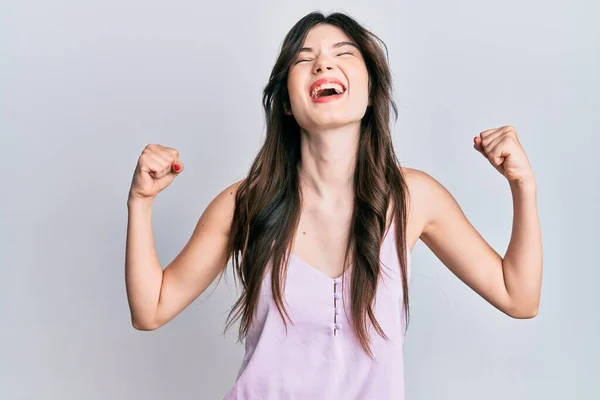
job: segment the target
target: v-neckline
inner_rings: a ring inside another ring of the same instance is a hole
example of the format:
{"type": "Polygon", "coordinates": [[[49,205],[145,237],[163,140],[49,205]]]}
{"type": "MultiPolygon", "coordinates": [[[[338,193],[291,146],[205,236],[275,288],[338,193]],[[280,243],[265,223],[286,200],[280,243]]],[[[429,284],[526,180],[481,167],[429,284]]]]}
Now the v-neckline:
{"type": "MultiPolygon", "coordinates": [[[[293,258],[297,260],[301,264],[302,264],[308,268],[313,270],[319,275],[327,279],[335,282],[339,281],[345,277],[349,273],[353,266],[351,263],[346,269],[340,276],[336,277],[331,277],[321,270],[317,268],[299,256],[292,250],[290,253],[290,259],[293,258]]],[[[381,247],[385,244],[389,235],[392,231],[394,227],[394,220],[392,220],[385,234],[382,242],[381,247]]]]}
{"type": "Polygon", "coordinates": [[[304,265],[305,266],[309,269],[313,270],[318,274],[327,279],[333,281],[338,281],[345,277],[349,272],[353,265],[351,263],[346,269],[340,276],[336,277],[331,277],[321,270],[317,268],[300,257],[293,252],[290,253],[290,258],[292,258],[296,259],[299,263],[304,265]]]}

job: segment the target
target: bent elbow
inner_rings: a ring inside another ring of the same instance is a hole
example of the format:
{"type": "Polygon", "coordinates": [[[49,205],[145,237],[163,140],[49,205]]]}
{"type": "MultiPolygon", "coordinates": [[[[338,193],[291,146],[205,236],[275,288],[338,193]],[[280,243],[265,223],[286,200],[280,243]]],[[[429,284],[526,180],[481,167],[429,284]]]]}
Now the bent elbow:
{"type": "Polygon", "coordinates": [[[535,306],[527,307],[521,307],[516,309],[509,313],[509,314],[512,318],[519,319],[530,319],[534,318],[538,315],[539,311],[539,306],[536,304],[535,306]]]}
{"type": "Polygon", "coordinates": [[[532,319],[536,317],[538,313],[538,309],[526,312],[522,312],[512,316],[514,317],[512,318],[519,319],[532,319]]]}
{"type": "Polygon", "coordinates": [[[142,321],[140,321],[136,319],[132,319],[131,322],[133,328],[139,331],[153,331],[159,328],[160,326],[159,324],[142,321]]]}

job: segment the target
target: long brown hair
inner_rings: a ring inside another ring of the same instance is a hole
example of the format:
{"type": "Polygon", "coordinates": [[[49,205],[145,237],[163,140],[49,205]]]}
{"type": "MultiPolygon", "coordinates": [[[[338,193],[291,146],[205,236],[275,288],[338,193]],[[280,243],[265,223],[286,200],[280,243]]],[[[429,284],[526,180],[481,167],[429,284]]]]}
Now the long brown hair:
{"type": "Polygon", "coordinates": [[[241,281],[243,291],[231,309],[225,331],[240,317],[239,340],[246,336],[253,319],[263,280],[270,265],[273,298],[287,329],[286,317],[293,323],[284,307],[282,294],[289,257],[298,225],[302,201],[299,188],[298,165],[300,158],[300,128],[294,117],[285,114],[285,107],[290,104],[287,89],[288,71],[303,44],[306,34],[317,24],[326,23],[338,27],[357,43],[363,55],[369,74],[371,103],[362,119],[354,176],[355,194],[350,236],[345,258],[352,258],[353,270],[351,276],[351,309],[354,330],[364,350],[372,357],[367,326],[369,320],[379,335],[386,337],[375,317],[373,307],[380,270],[380,246],[385,233],[388,205],[392,204],[396,235],[395,240],[401,271],[406,321],[409,317],[406,249],[407,187],[392,144],[389,124],[391,115],[396,119],[398,114],[392,93],[392,85],[385,43],[351,17],[342,13],[332,13],[328,17],[319,12],[312,12],[297,22],[285,37],[262,98],[266,121],[266,137],[246,177],[238,187],[229,243],[229,255],[232,259],[235,276],[241,281]]]}

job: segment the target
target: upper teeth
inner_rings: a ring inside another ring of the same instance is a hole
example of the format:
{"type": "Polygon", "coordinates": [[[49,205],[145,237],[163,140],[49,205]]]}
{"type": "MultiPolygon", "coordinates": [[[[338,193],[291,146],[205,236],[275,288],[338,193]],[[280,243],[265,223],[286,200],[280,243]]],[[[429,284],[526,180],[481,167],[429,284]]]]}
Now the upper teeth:
{"type": "Polygon", "coordinates": [[[339,84],[331,82],[329,82],[317,86],[312,89],[311,95],[313,98],[318,96],[318,95],[322,90],[327,89],[334,89],[338,95],[344,92],[343,86],[339,84]]]}

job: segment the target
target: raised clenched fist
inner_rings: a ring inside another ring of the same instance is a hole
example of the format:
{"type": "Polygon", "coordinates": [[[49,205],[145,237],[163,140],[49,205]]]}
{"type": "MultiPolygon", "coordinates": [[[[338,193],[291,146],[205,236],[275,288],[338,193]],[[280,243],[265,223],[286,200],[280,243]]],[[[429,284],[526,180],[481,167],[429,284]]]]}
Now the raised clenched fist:
{"type": "Polygon", "coordinates": [[[155,144],[150,144],[145,147],[140,156],[134,173],[129,194],[129,200],[151,200],[160,192],[173,182],[176,176],[183,171],[183,164],[178,160],[179,152],[175,149],[155,144]]]}

